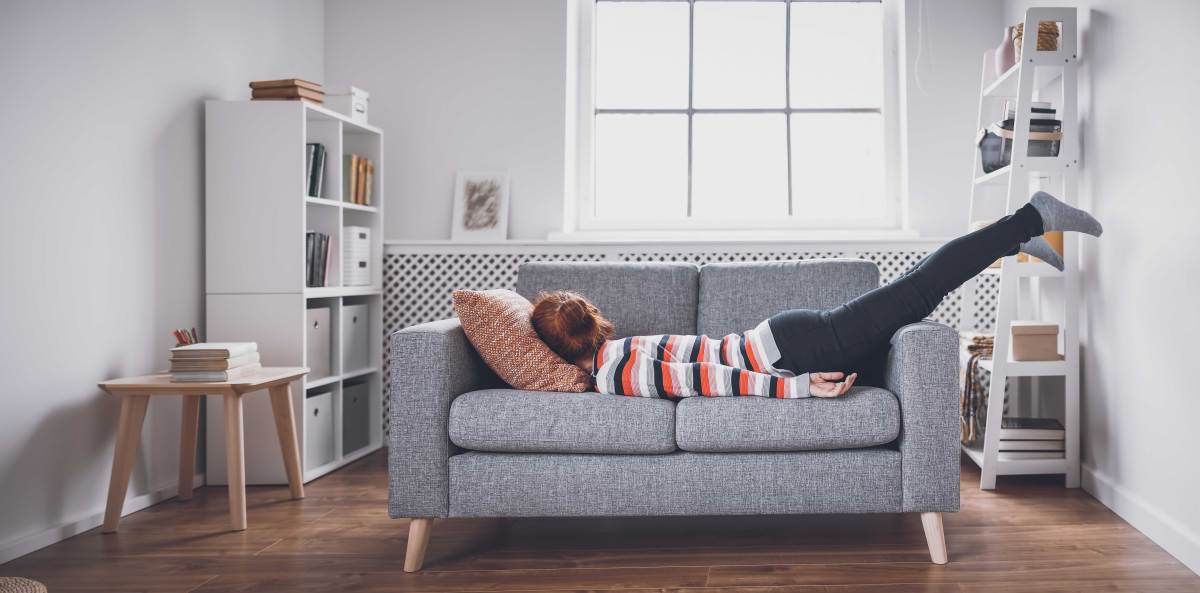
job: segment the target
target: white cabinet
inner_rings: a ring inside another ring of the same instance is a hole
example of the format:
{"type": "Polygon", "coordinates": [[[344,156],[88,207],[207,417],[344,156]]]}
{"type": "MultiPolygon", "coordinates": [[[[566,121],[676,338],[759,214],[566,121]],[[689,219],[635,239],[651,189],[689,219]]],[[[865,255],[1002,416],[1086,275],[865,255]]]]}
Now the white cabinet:
{"type": "MultiPolygon", "coordinates": [[[[385,198],[382,131],[319,105],[297,101],[207,101],[206,106],[206,338],[212,341],[258,341],[264,366],[308,366],[313,372],[293,385],[295,415],[306,420],[297,424],[306,482],[377,449],[382,445],[382,243],[385,198]],[[358,154],[371,160],[376,166],[371,206],[344,200],[344,154],[358,154]],[[311,230],[330,236],[326,287],[306,287],[306,232],[311,230]],[[356,427],[366,415],[366,444],[347,450],[344,429],[349,420],[343,398],[346,380],[359,384],[353,423],[356,427]],[[306,146],[309,142],[322,144],[326,152],[321,196],[306,196],[306,146]],[[347,258],[360,258],[365,265],[354,264],[352,274],[347,258]]],[[[246,476],[248,484],[287,484],[267,397],[250,396],[245,404],[246,476]]],[[[225,474],[223,426],[220,401],[207,405],[207,473],[211,484],[223,483],[225,474]]]]}

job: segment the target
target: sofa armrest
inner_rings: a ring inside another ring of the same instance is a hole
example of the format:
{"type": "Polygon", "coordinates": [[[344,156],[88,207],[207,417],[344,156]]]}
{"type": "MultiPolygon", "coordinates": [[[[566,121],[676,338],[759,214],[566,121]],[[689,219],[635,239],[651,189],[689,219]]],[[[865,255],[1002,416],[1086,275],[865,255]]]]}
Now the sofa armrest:
{"type": "Polygon", "coordinates": [[[387,395],[390,399],[388,468],[389,472],[389,514],[393,517],[442,517],[448,514],[448,459],[456,451],[448,436],[449,411],[452,400],[463,393],[495,385],[499,381],[478,355],[468,340],[458,319],[447,319],[413,326],[394,333],[390,338],[390,381],[387,395]]]}
{"type": "Polygon", "coordinates": [[[958,355],[959,340],[957,331],[943,324],[925,321],[904,326],[893,335],[886,370],[886,388],[898,398],[902,417],[901,432],[898,443],[902,461],[903,507],[904,511],[936,512],[958,510],[960,481],[959,361],[958,355]]]}

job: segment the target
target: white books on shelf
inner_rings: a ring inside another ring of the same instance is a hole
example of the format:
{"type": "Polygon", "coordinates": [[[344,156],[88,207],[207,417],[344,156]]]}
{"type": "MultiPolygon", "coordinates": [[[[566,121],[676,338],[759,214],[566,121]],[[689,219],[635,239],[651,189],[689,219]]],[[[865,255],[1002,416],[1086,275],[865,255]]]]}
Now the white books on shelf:
{"type": "Polygon", "coordinates": [[[1065,456],[1063,451],[1000,451],[998,459],[1002,461],[1017,460],[1052,459],[1061,459],[1065,456]]]}
{"type": "Polygon", "coordinates": [[[251,353],[229,358],[180,358],[174,357],[170,358],[171,366],[171,371],[189,372],[212,371],[222,371],[260,362],[260,355],[256,351],[251,353]]]}
{"type": "Polygon", "coordinates": [[[343,228],[343,281],[345,285],[350,286],[370,285],[371,281],[371,256],[370,227],[348,225],[343,228]]]}
{"type": "Polygon", "coordinates": [[[246,377],[257,373],[261,368],[261,364],[254,363],[225,371],[178,372],[172,372],[171,377],[172,382],[219,382],[230,381],[246,377]]]}
{"type": "Polygon", "coordinates": [[[1064,440],[1005,440],[1001,439],[999,449],[1001,451],[1065,451],[1064,440]]]}
{"type": "Polygon", "coordinates": [[[177,347],[171,349],[172,359],[227,359],[257,352],[257,342],[217,342],[215,343],[200,343],[177,347]]]}

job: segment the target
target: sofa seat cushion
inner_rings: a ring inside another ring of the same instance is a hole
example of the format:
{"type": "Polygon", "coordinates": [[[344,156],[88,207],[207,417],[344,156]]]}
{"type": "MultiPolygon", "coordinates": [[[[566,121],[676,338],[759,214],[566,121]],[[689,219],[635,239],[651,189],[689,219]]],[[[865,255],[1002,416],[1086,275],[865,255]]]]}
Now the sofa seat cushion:
{"type": "Polygon", "coordinates": [[[898,437],[900,426],[900,410],[896,397],[886,390],[872,387],[854,387],[844,398],[814,398],[784,400],[756,397],[687,398],[678,404],[676,414],[676,441],[681,450],[698,452],[745,452],[825,450],[868,447],[889,443],[898,437]]]}
{"type": "Polygon", "coordinates": [[[675,405],[668,400],[584,393],[543,392],[508,389],[490,389],[466,393],[456,398],[451,406],[449,422],[449,439],[459,447],[478,451],[613,454],[660,454],[675,451],[675,405]]]}

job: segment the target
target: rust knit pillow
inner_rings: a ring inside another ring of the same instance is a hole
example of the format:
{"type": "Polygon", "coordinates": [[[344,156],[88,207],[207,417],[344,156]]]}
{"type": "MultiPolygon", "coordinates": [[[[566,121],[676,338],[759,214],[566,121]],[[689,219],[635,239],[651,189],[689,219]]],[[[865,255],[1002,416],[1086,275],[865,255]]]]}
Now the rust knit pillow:
{"type": "Polygon", "coordinates": [[[468,339],[489,367],[502,379],[514,388],[540,391],[583,392],[591,389],[591,377],[586,371],[566,361],[550,349],[538,336],[530,321],[533,306],[527,299],[510,290],[499,289],[484,291],[457,290],[452,293],[453,305],[468,339]]]}

